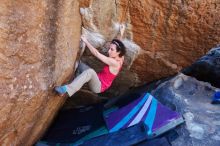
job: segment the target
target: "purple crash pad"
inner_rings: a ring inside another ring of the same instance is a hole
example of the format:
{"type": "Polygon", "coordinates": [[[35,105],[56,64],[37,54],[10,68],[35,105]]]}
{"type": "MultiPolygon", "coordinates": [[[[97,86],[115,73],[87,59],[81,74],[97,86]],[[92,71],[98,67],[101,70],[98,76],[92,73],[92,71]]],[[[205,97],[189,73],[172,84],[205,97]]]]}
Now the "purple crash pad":
{"type": "Polygon", "coordinates": [[[112,112],[105,115],[105,121],[109,132],[114,132],[131,126],[136,124],[140,122],[144,122],[148,127],[149,129],[148,133],[150,138],[151,137],[155,137],[171,129],[184,122],[184,121],[181,115],[158,102],[151,94],[147,93],[141,97],[129,104],[117,110],[112,112]]]}

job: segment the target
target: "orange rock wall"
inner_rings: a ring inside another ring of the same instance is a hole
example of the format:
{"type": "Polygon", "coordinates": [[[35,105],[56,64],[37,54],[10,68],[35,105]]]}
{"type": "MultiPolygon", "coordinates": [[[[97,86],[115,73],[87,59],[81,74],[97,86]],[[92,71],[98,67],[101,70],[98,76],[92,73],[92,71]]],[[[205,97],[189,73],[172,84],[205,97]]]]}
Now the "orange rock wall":
{"type": "Polygon", "coordinates": [[[197,59],[203,55],[210,49],[219,43],[220,43],[220,5],[219,1],[206,0],[192,1],[194,0],[186,1],[181,0],[177,1],[169,0],[162,1],[148,0],[144,1],[139,0],[135,1],[132,1],[129,10],[133,33],[133,38],[135,42],[140,45],[143,50],[143,52],[138,58],[134,64],[133,67],[134,72],[140,73],[139,76],[141,80],[150,81],[173,74],[192,63],[197,59]]]}
{"type": "Polygon", "coordinates": [[[1,0],[0,11],[0,95],[0,145],[32,145],[40,137],[51,122],[58,110],[64,102],[64,98],[56,96],[52,91],[53,87],[62,83],[69,78],[73,70],[74,63],[79,46],[79,42],[81,30],[81,18],[79,12],[79,5],[78,1],[72,0],[56,1],[58,0],[44,0],[40,1],[26,0],[1,0]]]}
{"type": "Polygon", "coordinates": [[[111,40],[113,37],[112,33],[116,33],[113,30],[113,23],[127,23],[127,28],[125,33],[125,37],[133,41],[140,46],[141,50],[137,58],[131,67],[130,71],[136,74],[137,80],[137,84],[147,82],[174,74],[190,64],[203,55],[211,48],[220,43],[220,5],[219,1],[207,0],[188,1],[180,0],[175,1],[171,0],[160,1],[156,0],[118,0],[114,1],[88,0],[80,2],[82,7],[90,7],[93,11],[93,23],[106,38],[106,40],[111,40]]]}

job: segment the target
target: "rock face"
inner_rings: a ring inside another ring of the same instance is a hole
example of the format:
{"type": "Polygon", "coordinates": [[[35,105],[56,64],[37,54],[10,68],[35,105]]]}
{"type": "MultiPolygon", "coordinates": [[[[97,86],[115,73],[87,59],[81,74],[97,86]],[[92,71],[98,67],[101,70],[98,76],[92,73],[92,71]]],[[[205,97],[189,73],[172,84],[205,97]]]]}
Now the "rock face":
{"type": "Polygon", "coordinates": [[[131,22],[133,30],[133,38],[135,42],[140,45],[143,50],[143,52],[136,61],[133,66],[133,70],[139,73],[141,78],[147,81],[149,81],[176,73],[180,69],[190,65],[196,59],[202,56],[211,48],[220,42],[219,32],[220,34],[220,25],[219,21],[220,15],[220,3],[216,1],[201,1],[203,0],[195,1],[153,1],[149,0],[147,1],[136,1],[132,3],[130,9],[131,22]],[[143,15],[139,18],[136,14],[143,15]]]}
{"type": "Polygon", "coordinates": [[[60,107],[64,102],[64,98],[56,96],[52,91],[54,85],[59,85],[69,78],[73,70],[74,63],[79,46],[80,33],[81,29],[81,18],[79,12],[79,1],[71,0],[58,1],[54,0],[43,1],[21,0],[12,1],[2,0],[0,7],[0,96],[0,145],[32,145],[43,133],[48,126],[60,107]]]}
{"type": "MultiPolygon", "coordinates": [[[[121,87],[125,85],[131,86],[150,81],[175,74],[183,68],[190,65],[192,63],[197,59],[205,54],[211,48],[220,42],[220,3],[217,1],[205,1],[201,0],[193,1],[173,1],[169,0],[163,1],[146,0],[144,1],[138,0],[134,1],[128,0],[123,0],[112,2],[113,1],[89,0],[84,1],[80,1],[80,6],[84,8],[88,8],[90,13],[86,16],[83,16],[83,26],[90,30],[94,30],[94,26],[105,38],[108,41],[115,37],[117,31],[116,27],[118,23],[122,22],[127,24],[127,28],[125,34],[125,38],[137,44],[141,48],[130,67],[132,67],[128,70],[124,70],[121,75],[112,88],[122,91],[117,85],[121,87]]],[[[89,62],[94,62],[92,57],[90,60],[87,56],[86,60],[89,62]]],[[[97,65],[91,63],[92,67],[97,65]]]]}
{"type": "Polygon", "coordinates": [[[185,124],[180,127],[176,129],[179,135],[179,136],[176,140],[172,142],[172,145],[177,146],[183,145],[190,146],[208,145],[211,146],[218,146],[220,142],[220,106],[211,104],[212,97],[215,91],[220,89],[213,87],[208,83],[196,80],[197,79],[181,74],[179,74],[173,78],[159,85],[156,89],[152,91],[152,94],[160,101],[164,104],[168,106],[182,114],[185,120],[185,124]]]}

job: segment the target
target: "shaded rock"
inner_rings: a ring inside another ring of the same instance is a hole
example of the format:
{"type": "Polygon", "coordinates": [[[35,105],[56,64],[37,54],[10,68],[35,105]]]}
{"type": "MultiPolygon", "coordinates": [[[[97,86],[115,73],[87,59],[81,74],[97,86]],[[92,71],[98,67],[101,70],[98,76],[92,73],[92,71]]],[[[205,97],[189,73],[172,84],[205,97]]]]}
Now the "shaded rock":
{"type": "Polygon", "coordinates": [[[101,96],[98,94],[92,92],[88,90],[83,90],[83,89],[79,91],[70,98],[68,98],[62,108],[63,109],[69,109],[81,106],[86,106],[99,103],[102,102],[107,101],[108,99],[107,97],[101,96]]]}
{"type": "Polygon", "coordinates": [[[57,112],[64,102],[65,98],[57,96],[52,92],[54,85],[59,85],[69,78],[73,71],[73,67],[79,45],[81,22],[79,11],[79,5],[78,1],[71,0],[59,1],[50,0],[46,1],[36,1],[28,0],[24,1],[20,0],[12,1],[2,0],[0,7],[0,96],[0,145],[8,146],[11,145],[31,145],[36,142],[48,126],[57,112]]]}
{"type": "Polygon", "coordinates": [[[207,145],[212,146],[218,146],[220,142],[219,136],[220,126],[220,105],[212,105],[211,102],[212,97],[215,91],[220,89],[211,86],[209,83],[199,81],[194,78],[181,74],[179,74],[173,78],[159,85],[156,89],[151,92],[159,101],[168,106],[174,109],[174,105],[176,110],[177,111],[182,114],[185,120],[185,124],[178,128],[177,129],[178,134],[180,135],[179,138],[172,142],[172,146],[178,146],[182,145],[191,146],[207,145]]]}
{"type": "Polygon", "coordinates": [[[215,48],[214,48],[210,50],[207,54],[199,59],[189,67],[185,68],[182,72],[187,75],[192,76],[198,79],[199,80],[211,83],[214,86],[220,88],[220,46],[215,48]]]}

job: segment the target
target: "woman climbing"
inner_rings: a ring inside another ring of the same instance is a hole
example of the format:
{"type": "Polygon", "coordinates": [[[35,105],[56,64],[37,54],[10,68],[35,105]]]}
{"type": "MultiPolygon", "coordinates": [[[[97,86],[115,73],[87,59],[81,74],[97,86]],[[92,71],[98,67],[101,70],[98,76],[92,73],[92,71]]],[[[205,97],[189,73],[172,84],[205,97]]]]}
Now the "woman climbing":
{"type": "Polygon", "coordinates": [[[74,79],[70,84],[62,85],[64,86],[59,86],[55,88],[55,91],[62,95],[66,93],[70,96],[71,96],[79,90],[84,84],[88,82],[90,90],[96,93],[100,93],[103,92],[108,89],[111,85],[113,81],[120,71],[123,65],[125,52],[126,52],[124,44],[120,40],[122,37],[126,26],[122,25],[120,27],[120,39],[113,39],[111,42],[108,52],[108,56],[106,56],[100,53],[97,49],[92,46],[85,36],[82,36],[81,39],[93,55],[105,64],[105,65],[102,71],[98,73],[95,72],[94,69],[90,68],[90,67],[83,63],[79,63],[78,69],[81,74],[74,79]]]}

